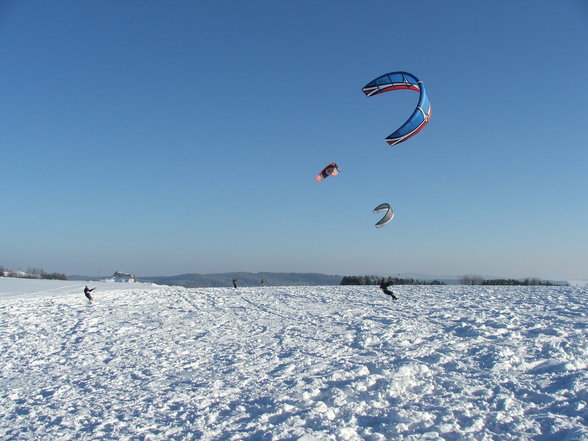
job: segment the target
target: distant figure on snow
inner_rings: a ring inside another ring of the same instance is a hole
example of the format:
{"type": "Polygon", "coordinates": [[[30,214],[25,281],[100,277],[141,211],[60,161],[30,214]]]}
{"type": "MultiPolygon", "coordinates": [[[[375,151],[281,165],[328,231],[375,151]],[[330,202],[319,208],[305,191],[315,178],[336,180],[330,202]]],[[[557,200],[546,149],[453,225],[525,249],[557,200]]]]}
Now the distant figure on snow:
{"type": "Polygon", "coordinates": [[[237,279],[233,279],[232,281],[234,288],[237,288],[237,283],[236,285],[237,279]]]}
{"type": "Polygon", "coordinates": [[[397,300],[397,298],[392,291],[387,288],[393,284],[392,282],[388,282],[382,281],[380,284],[380,289],[386,294],[392,296],[393,300],[397,300]]]}
{"type": "Polygon", "coordinates": [[[86,286],[84,290],[84,293],[85,295],[91,303],[93,300],[93,298],[91,294],[90,293],[96,289],[95,287],[91,289],[86,286]]]}

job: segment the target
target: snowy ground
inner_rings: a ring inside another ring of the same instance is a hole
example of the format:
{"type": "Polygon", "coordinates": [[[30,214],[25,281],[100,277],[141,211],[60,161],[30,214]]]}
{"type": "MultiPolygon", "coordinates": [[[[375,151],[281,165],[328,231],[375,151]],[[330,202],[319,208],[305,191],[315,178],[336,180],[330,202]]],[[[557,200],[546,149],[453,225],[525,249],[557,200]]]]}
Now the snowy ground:
{"type": "Polygon", "coordinates": [[[288,287],[191,289],[135,284],[99,283],[92,307],[84,299],[81,282],[37,281],[0,278],[0,440],[236,440],[588,440],[588,289],[581,287],[398,287],[396,303],[373,287],[288,287]]]}

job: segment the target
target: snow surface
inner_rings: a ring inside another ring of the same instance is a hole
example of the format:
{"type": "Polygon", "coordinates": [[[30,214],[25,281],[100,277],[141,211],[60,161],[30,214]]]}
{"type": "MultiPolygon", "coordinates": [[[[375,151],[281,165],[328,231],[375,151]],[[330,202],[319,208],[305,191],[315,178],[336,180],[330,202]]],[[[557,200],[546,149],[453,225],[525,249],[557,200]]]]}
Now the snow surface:
{"type": "Polygon", "coordinates": [[[538,440],[588,440],[588,290],[578,287],[405,286],[394,289],[400,299],[395,302],[374,287],[329,286],[318,287],[201,288],[197,289],[140,284],[99,283],[91,306],[82,294],[83,282],[43,281],[0,278],[0,439],[5,440],[538,440]]]}

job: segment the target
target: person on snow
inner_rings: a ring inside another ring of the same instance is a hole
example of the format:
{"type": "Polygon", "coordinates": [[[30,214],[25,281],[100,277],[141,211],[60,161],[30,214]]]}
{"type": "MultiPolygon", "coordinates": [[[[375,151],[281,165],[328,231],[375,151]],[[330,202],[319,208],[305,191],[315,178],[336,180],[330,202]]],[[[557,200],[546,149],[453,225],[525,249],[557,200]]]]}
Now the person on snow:
{"type": "Polygon", "coordinates": [[[393,284],[393,282],[388,282],[382,281],[380,284],[380,289],[386,294],[392,296],[393,300],[397,300],[397,298],[392,291],[387,288],[393,284]]]}
{"type": "Polygon", "coordinates": [[[237,288],[237,283],[236,285],[237,279],[233,279],[232,281],[234,288],[237,288]]]}
{"type": "Polygon", "coordinates": [[[84,293],[85,295],[89,300],[91,303],[93,300],[93,298],[91,294],[90,293],[96,289],[95,287],[91,289],[86,286],[84,290],[84,293]]]}

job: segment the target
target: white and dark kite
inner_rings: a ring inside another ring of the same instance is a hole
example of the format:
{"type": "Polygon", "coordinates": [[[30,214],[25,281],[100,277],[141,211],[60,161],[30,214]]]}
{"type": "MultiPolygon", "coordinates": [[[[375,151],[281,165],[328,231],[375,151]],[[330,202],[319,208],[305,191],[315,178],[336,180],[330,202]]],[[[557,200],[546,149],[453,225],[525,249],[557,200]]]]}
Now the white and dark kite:
{"type": "Polygon", "coordinates": [[[383,218],[378,221],[375,225],[378,229],[382,227],[391,221],[394,217],[394,212],[393,210],[388,203],[383,203],[379,205],[373,210],[373,213],[378,213],[383,211],[387,211],[386,212],[383,218]]]}

